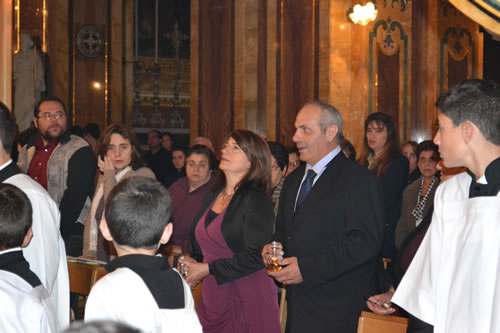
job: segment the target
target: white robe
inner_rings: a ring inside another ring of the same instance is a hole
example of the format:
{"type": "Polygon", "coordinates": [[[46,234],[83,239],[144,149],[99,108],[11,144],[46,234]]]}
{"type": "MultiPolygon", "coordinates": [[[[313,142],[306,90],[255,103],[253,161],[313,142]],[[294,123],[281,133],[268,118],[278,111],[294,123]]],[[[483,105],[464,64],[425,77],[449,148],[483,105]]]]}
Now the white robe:
{"type": "Polygon", "coordinates": [[[194,307],[194,301],[188,285],[183,279],[185,309],[160,309],[150,291],[140,276],[128,268],[122,267],[103,277],[94,285],[88,297],[85,310],[85,321],[102,320],[112,320],[124,323],[139,329],[143,332],[148,333],[158,332],[201,333],[202,328],[194,307]]]}
{"type": "Polygon", "coordinates": [[[467,173],[462,173],[448,180],[436,190],[432,222],[422,243],[394,295],[392,301],[416,317],[434,326],[434,333],[452,333],[500,332],[500,194],[494,197],[482,197],[468,198],[471,178],[467,173]]]}
{"type": "Polygon", "coordinates": [[[69,324],[69,281],[64,242],[61,236],[59,228],[60,224],[60,213],[56,204],[45,190],[35,181],[25,174],[16,174],[3,182],[11,184],[21,189],[28,197],[31,203],[33,211],[33,222],[32,227],[33,233],[33,237],[28,247],[23,249],[23,255],[29,263],[31,270],[37,275],[41,282],[48,292],[56,311],[56,319],[58,323],[58,329],[65,329],[69,324]]]}
{"type": "Polygon", "coordinates": [[[0,332],[26,332],[57,333],[55,319],[53,316],[54,311],[52,307],[52,303],[48,300],[48,294],[42,284],[34,288],[27,282],[16,274],[6,271],[0,270],[0,332]]]}

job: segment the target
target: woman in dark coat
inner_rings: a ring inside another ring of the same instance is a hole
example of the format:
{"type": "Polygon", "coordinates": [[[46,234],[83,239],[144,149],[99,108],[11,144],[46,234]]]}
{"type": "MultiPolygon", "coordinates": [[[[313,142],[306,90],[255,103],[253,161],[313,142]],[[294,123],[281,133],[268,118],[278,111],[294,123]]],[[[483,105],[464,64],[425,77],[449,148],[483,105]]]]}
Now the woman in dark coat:
{"type": "Polygon", "coordinates": [[[384,197],[384,208],[386,221],[382,254],[383,258],[396,259],[395,234],[396,225],[401,213],[402,193],[407,184],[409,165],[408,159],[401,154],[397,130],[391,116],[380,112],[370,114],[365,123],[365,135],[363,149],[359,162],[363,166],[367,167],[375,174],[381,185],[384,197]]]}

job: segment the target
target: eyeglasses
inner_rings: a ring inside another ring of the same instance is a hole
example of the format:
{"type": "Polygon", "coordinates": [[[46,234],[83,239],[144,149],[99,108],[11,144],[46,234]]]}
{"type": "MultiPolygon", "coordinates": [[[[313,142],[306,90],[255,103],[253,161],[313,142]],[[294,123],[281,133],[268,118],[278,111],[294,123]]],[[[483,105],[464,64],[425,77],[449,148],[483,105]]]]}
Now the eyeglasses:
{"type": "Polygon", "coordinates": [[[300,161],[297,161],[293,162],[289,162],[289,167],[298,167],[300,165],[300,161]]]}
{"type": "Polygon", "coordinates": [[[41,115],[38,116],[38,118],[41,118],[48,121],[52,119],[53,118],[56,120],[65,118],[65,113],[61,112],[57,112],[53,114],[49,113],[45,113],[41,115]]]}

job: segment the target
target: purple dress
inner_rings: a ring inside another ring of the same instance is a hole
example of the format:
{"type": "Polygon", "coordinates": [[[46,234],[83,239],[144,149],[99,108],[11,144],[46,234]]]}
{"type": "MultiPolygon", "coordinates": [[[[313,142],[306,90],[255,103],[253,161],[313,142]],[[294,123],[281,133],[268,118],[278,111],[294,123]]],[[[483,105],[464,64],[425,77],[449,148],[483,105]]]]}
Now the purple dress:
{"type": "Polygon", "coordinates": [[[214,182],[214,177],[211,175],[210,181],[191,192],[189,192],[189,181],[187,177],[183,177],[168,188],[168,191],[171,197],[172,203],[172,214],[171,221],[173,222],[174,228],[170,241],[170,243],[181,246],[182,250],[182,253],[191,253],[192,249],[191,238],[191,230],[193,222],[199,211],[204,198],[209,191],[214,182]]]}
{"type": "MultiPolygon", "coordinates": [[[[198,310],[198,314],[204,333],[280,333],[279,312],[276,289],[272,279],[268,276],[264,268],[254,273],[230,282],[218,285],[213,275],[209,275],[203,281],[201,300],[198,310]]],[[[210,262],[219,259],[231,258],[233,253],[226,243],[221,232],[221,224],[226,211],[221,212],[207,227],[205,223],[207,215],[211,209],[211,205],[200,219],[195,231],[195,236],[202,250],[204,262],[210,262]]]]}

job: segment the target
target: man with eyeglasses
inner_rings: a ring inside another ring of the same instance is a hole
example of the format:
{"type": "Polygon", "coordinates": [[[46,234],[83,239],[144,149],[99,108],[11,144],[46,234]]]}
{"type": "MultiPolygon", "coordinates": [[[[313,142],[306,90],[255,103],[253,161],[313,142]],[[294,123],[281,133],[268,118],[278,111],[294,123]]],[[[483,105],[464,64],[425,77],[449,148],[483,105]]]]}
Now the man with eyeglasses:
{"type": "Polygon", "coordinates": [[[58,97],[51,97],[42,100],[35,105],[33,121],[38,131],[21,150],[18,161],[19,167],[47,190],[59,207],[61,214],[60,230],[65,243],[66,253],[71,256],[81,256],[82,248],[83,226],[88,213],[94,189],[94,179],[96,171],[96,163],[91,148],[85,140],[67,131],[67,118],[65,104],[58,97]]]}

